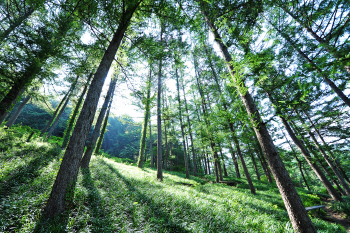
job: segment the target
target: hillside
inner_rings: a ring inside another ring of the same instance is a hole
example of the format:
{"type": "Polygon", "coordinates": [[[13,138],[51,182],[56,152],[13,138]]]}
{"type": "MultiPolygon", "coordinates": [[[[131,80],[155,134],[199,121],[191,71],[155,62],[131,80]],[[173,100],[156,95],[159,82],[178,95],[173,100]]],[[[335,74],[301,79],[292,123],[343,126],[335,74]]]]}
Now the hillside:
{"type": "MultiPolygon", "coordinates": [[[[97,156],[93,157],[89,170],[80,171],[75,191],[68,198],[74,198],[74,205],[64,214],[48,223],[41,216],[41,212],[49,196],[63,153],[57,145],[60,139],[54,138],[48,143],[43,143],[36,139],[29,143],[25,142],[28,135],[27,128],[16,127],[6,130],[0,129],[0,232],[134,232],[293,232],[289,219],[278,191],[277,187],[262,181],[253,180],[257,190],[257,195],[251,195],[245,179],[233,179],[238,184],[234,186],[211,183],[212,177],[184,179],[184,174],[164,171],[164,182],[160,182],[155,179],[156,170],[150,168],[140,169],[134,166],[116,162],[116,159],[97,156]]],[[[317,215],[313,214],[312,220],[319,232],[346,232],[343,227],[320,220],[317,215]]],[[[321,204],[320,195],[308,193],[302,189],[298,189],[305,206],[321,204]]]]}

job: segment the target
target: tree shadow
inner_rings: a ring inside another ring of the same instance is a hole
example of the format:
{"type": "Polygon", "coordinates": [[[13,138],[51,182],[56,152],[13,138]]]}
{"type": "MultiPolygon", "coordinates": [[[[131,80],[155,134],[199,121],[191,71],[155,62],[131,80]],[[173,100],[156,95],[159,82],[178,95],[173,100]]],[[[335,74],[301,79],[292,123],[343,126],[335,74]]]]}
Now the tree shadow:
{"type": "MultiPolygon", "coordinates": [[[[174,232],[182,233],[192,232],[188,230],[187,230],[183,227],[177,224],[171,220],[171,218],[167,212],[163,211],[162,210],[163,207],[161,205],[157,204],[150,198],[146,195],[139,191],[136,187],[132,185],[130,181],[117,171],[114,167],[102,160],[101,163],[102,163],[106,166],[122,180],[125,184],[129,191],[135,194],[136,194],[135,201],[138,202],[142,203],[143,205],[147,205],[151,211],[150,216],[151,214],[156,221],[156,222],[160,222],[162,225],[160,226],[162,231],[165,232],[174,232]]],[[[146,221],[150,220],[151,219],[146,219],[146,221]]]]}
{"type": "Polygon", "coordinates": [[[113,232],[112,220],[109,219],[109,213],[102,207],[103,199],[100,194],[100,193],[96,187],[92,178],[89,167],[85,169],[81,169],[81,171],[83,175],[83,179],[82,183],[84,187],[88,190],[88,195],[86,205],[90,210],[92,214],[92,219],[91,224],[93,227],[91,232],[113,232]]]}

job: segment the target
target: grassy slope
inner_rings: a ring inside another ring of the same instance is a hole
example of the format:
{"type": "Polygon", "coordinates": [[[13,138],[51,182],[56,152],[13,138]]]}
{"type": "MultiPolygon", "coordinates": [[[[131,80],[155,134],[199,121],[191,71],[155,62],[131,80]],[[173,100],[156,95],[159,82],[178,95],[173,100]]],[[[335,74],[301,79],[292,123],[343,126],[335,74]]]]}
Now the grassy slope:
{"type": "MultiPolygon", "coordinates": [[[[244,180],[237,187],[208,183],[201,179],[193,177],[187,181],[183,175],[178,173],[165,172],[163,182],[155,181],[156,171],[148,168],[141,170],[136,167],[119,163],[104,157],[93,157],[90,170],[80,171],[74,198],[74,206],[66,213],[49,222],[41,218],[41,212],[50,193],[63,153],[52,144],[38,142],[24,143],[27,135],[24,130],[5,130],[0,129],[0,232],[61,232],[65,231],[70,232],[293,232],[281,198],[276,188],[264,182],[254,181],[258,190],[256,196],[251,195],[247,185],[244,180]],[[190,183],[194,186],[183,185],[178,183],[190,183]]],[[[312,218],[319,232],[345,232],[342,227],[312,218]]],[[[309,206],[320,203],[318,197],[299,190],[305,205],[309,206]]]]}

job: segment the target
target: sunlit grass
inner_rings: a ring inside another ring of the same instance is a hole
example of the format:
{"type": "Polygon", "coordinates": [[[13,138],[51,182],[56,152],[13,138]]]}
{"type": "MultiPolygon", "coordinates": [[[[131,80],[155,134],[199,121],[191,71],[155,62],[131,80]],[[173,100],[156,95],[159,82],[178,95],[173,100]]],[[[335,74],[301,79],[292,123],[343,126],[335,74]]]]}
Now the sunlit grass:
{"type": "MultiPolygon", "coordinates": [[[[0,130],[0,166],[0,232],[140,232],[293,232],[281,198],[275,185],[271,185],[264,182],[254,181],[257,188],[257,195],[251,195],[244,179],[239,180],[241,183],[235,187],[208,182],[199,178],[185,179],[183,174],[172,172],[164,172],[164,182],[156,181],[156,171],[150,168],[140,169],[134,166],[123,164],[101,156],[93,156],[90,169],[80,171],[75,191],[74,204],[67,212],[48,222],[42,217],[41,212],[49,196],[63,153],[54,146],[34,140],[30,143],[25,142],[25,137],[10,135],[11,141],[7,141],[5,133],[0,130]]],[[[314,218],[312,218],[319,232],[345,232],[342,227],[314,218]]],[[[321,199],[316,195],[307,193],[299,189],[302,198],[305,205],[313,205],[319,203],[321,199]]]]}

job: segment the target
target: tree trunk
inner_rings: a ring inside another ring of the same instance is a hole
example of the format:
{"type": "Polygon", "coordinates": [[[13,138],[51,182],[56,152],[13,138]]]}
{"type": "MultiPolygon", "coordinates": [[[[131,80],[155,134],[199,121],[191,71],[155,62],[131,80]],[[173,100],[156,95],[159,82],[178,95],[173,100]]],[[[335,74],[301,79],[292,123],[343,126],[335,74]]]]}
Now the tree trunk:
{"type": "Polygon", "coordinates": [[[41,132],[40,137],[42,137],[45,133],[47,130],[51,125],[54,120],[59,112],[59,111],[61,107],[65,102],[66,98],[68,98],[68,96],[70,92],[70,89],[65,95],[59,104],[56,108],[54,113],[53,114],[53,115],[50,120],[46,125],[42,131],[41,132]]]}
{"type": "Polygon", "coordinates": [[[152,169],[154,166],[155,160],[154,162],[153,147],[152,136],[152,132],[151,127],[152,129],[151,124],[151,114],[150,116],[149,123],[150,139],[149,144],[150,144],[149,148],[150,146],[150,150],[151,164],[152,169]]]}
{"type": "Polygon", "coordinates": [[[260,178],[260,174],[255,160],[254,155],[251,150],[249,145],[248,143],[248,148],[253,164],[257,177],[258,180],[262,180],[260,178]]]}
{"type": "Polygon", "coordinates": [[[77,81],[76,79],[76,82],[72,84],[71,88],[70,89],[69,94],[66,99],[62,107],[57,115],[57,116],[54,121],[49,130],[47,135],[46,136],[46,140],[48,140],[56,127],[59,122],[60,119],[66,107],[67,106],[71,96],[75,88],[77,81]]]}
{"type": "Polygon", "coordinates": [[[239,168],[236,156],[234,151],[230,142],[229,143],[229,149],[234,163],[236,175],[239,178],[241,178],[240,171],[239,173],[239,168]]]}
{"type": "Polygon", "coordinates": [[[227,178],[228,176],[225,164],[224,156],[223,155],[221,145],[220,148],[220,153],[223,165],[224,174],[227,178]]]}
{"type": "Polygon", "coordinates": [[[295,144],[298,148],[317,176],[323,184],[327,190],[334,200],[339,201],[343,201],[342,197],[338,193],[327,179],[323,172],[320,169],[315,162],[311,161],[313,160],[311,156],[300,140],[298,139],[288,123],[284,118],[280,116],[280,118],[290,136],[295,144]]]}
{"type": "Polygon", "coordinates": [[[269,183],[272,183],[272,179],[270,171],[265,159],[265,158],[261,150],[261,148],[259,144],[255,146],[257,147],[255,148],[258,148],[256,152],[257,157],[258,157],[261,164],[264,170],[264,172],[266,176],[269,183]]]}
{"type": "Polygon", "coordinates": [[[89,76],[89,77],[85,86],[84,87],[83,91],[80,96],[75,107],[74,111],[71,116],[69,122],[67,129],[65,133],[64,140],[63,138],[62,148],[66,148],[70,138],[71,132],[73,129],[76,117],[77,117],[83,100],[89,85],[89,83],[93,75],[93,73],[92,72],[89,76]]]}
{"type": "Polygon", "coordinates": [[[191,144],[192,153],[193,165],[193,175],[196,176],[197,176],[197,166],[195,153],[194,146],[194,142],[192,132],[192,128],[189,116],[189,112],[188,110],[186,97],[185,92],[183,80],[182,81],[182,88],[184,96],[185,110],[187,114],[187,120],[189,131],[190,138],[191,144]]]}
{"type": "Polygon", "coordinates": [[[140,147],[138,162],[138,167],[141,168],[143,167],[144,157],[145,148],[146,142],[146,138],[148,121],[150,117],[150,106],[151,98],[150,100],[151,86],[151,69],[150,67],[149,79],[148,77],[147,84],[147,93],[145,107],[144,119],[143,126],[141,134],[140,147]]]}
{"type": "Polygon", "coordinates": [[[96,145],[95,151],[96,155],[97,153],[98,155],[101,148],[103,141],[104,136],[107,128],[109,115],[110,113],[111,106],[112,104],[112,100],[110,100],[110,101],[106,115],[104,119],[104,120],[100,136],[99,137],[98,141],[96,145]]]}
{"type": "MultiPolygon", "coordinates": [[[[265,124],[261,122],[260,114],[247,88],[245,88],[244,83],[242,83],[244,88],[248,91],[244,92],[246,93],[240,92],[240,96],[244,104],[254,126],[254,130],[270,167],[283,200],[293,227],[296,231],[303,232],[316,232],[316,230],[299,196],[287,171],[273,143],[273,141],[267,129],[265,124]]],[[[227,47],[223,44],[222,40],[215,27],[206,15],[203,6],[205,3],[201,2],[202,12],[209,27],[214,34],[214,41],[218,44],[226,62],[228,68],[233,79],[235,78],[235,72],[232,63],[232,59],[228,51],[227,47]]]]}
{"type": "MultiPolygon", "coordinates": [[[[18,94],[18,96],[13,100],[12,105],[14,105],[19,97],[21,97],[23,93],[25,90],[25,88],[22,88],[18,94]]],[[[8,115],[9,113],[9,111],[5,111],[5,113],[1,116],[0,121],[0,125],[1,125],[8,115]]]]}
{"type": "Polygon", "coordinates": [[[9,119],[5,125],[10,128],[14,123],[23,109],[24,109],[25,106],[29,101],[31,97],[32,96],[28,95],[27,96],[22,102],[17,109],[9,119]]]}
{"type": "Polygon", "coordinates": [[[127,2],[128,8],[124,12],[121,18],[122,19],[108,47],[105,52],[101,62],[95,74],[89,89],[87,96],[80,114],[70,141],[68,145],[59,170],[49,198],[44,211],[45,216],[49,217],[53,217],[60,213],[62,213],[71,202],[74,195],[74,189],[79,169],[81,157],[84,151],[85,144],[93,121],[100,95],[106,76],[113,61],[122,39],[134,12],[142,0],[137,1],[127,2]]]}
{"type": "Polygon", "coordinates": [[[100,134],[101,126],[106,114],[109,102],[112,101],[115,89],[116,81],[117,83],[117,78],[115,77],[116,78],[112,78],[110,83],[109,88],[107,93],[102,107],[95,125],[90,141],[84,154],[81,160],[80,165],[82,168],[88,168],[91,158],[93,151],[94,151],[97,140],[100,134]]]}
{"type": "MultiPolygon", "coordinates": [[[[163,180],[162,163],[162,136],[161,117],[161,102],[162,82],[162,58],[160,58],[159,63],[158,77],[157,100],[157,179],[161,181],[163,180]]],[[[161,44],[163,40],[162,36],[164,28],[163,24],[161,22],[161,29],[160,40],[161,44]]]]}
{"type": "MultiPolygon", "coordinates": [[[[166,149],[164,162],[164,166],[165,170],[167,170],[167,166],[169,154],[168,139],[167,127],[166,118],[163,118],[164,123],[164,127],[165,141],[165,149],[166,149]]],[[[165,107],[168,108],[166,99],[164,97],[166,95],[163,95],[163,105],[165,104],[165,107]]]]}
{"type": "Polygon", "coordinates": [[[179,117],[181,129],[182,141],[184,153],[184,158],[186,173],[186,177],[188,180],[189,176],[189,172],[188,163],[186,147],[185,141],[184,126],[182,120],[181,102],[180,95],[179,78],[177,72],[177,66],[175,69],[176,82],[177,88],[177,96],[179,107],[179,117]]]}

